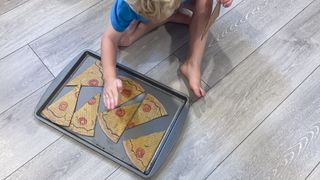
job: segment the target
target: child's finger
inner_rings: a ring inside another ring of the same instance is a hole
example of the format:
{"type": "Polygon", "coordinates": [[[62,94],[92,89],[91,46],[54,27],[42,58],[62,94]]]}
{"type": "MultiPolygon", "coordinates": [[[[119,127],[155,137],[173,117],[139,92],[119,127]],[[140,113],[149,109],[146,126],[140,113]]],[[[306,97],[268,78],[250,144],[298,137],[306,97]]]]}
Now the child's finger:
{"type": "Polygon", "coordinates": [[[110,109],[110,103],[107,91],[104,95],[106,104],[107,111],[108,110],[110,109]]]}
{"type": "Polygon", "coordinates": [[[118,104],[118,92],[117,88],[114,92],[113,90],[114,100],[114,106],[115,108],[118,104]]]}
{"type": "Polygon", "coordinates": [[[118,104],[118,89],[113,89],[112,92],[113,106],[111,107],[115,108],[118,104]]]}
{"type": "Polygon", "coordinates": [[[117,82],[117,86],[118,92],[121,92],[123,88],[122,81],[120,80],[118,81],[117,82]]]}
{"type": "Polygon", "coordinates": [[[207,94],[206,93],[201,87],[200,90],[201,97],[203,97],[207,94]]]}
{"type": "Polygon", "coordinates": [[[224,7],[230,7],[232,5],[232,1],[231,0],[227,2],[224,4],[224,7]]]}
{"type": "Polygon", "coordinates": [[[105,96],[105,94],[103,94],[103,100],[105,108],[107,109],[107,104],[105,96]]]}
{"type": "Polygon", "coordinates": [[[120,93],[123,89],[122,81],[120,79],[117,83],[117,88],[115,92],[114,91],[115,102],[115,106],[119,105],[118,104],[119,96],[119,91],[120,93]]]}
{"type": "Polygon", "coordinates": [[[106,95],[107,94],[103,93],[103,99],[106,110],[107,108],[108,110],[107,106],[107,102],[106,95]]]}
{"type": "Polygon", "coordinates": [[[227,7],[231,6],[232,2],[232,0],[222,0],[220,1],[223,6],[223,7],[227,7]]]}
{"type": "Polygon", "coordinates": [[[118,104],[118,89],[113,89],[111,93],[112,93],[112,100],[113,104],[112,105],[112,109],[114,109],[118,104]]]}
{"type": "Polygon", "coordinates": [[[108,109],[111,110],[112,108],[112,95],[110,91],[108,91],[108,97],[107,95],[108,99],[107,98],[108,105],[108,109]]]}
{"type": "Polygon", "coordinates": [[[198,97],[201,97],[201,94],[200,89],[195,89],[193,90],[194,94],[198,97]]]}
{"type": "Polygon", "coordinates": [[[111,96],[110,99],[110,109],[114,109],[114,97],[113,92],[111,89],[110,96],[111,96]]]}

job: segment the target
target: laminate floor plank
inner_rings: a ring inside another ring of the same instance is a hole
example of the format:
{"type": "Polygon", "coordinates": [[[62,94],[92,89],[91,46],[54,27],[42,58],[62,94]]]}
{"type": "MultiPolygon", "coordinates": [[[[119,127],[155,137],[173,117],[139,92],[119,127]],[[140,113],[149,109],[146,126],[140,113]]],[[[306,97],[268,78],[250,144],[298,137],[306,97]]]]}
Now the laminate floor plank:
{"type": "Polygon", "coordinates": [[[12,173],[40,152],[49,145],[59,138],[61,134],[51,128],[48,128],[47,126],[35,119],[34,114],[35,107],[44,91],[48,86],[43,87],[8,110],[0,115],[0,145],[1,149],[0,154],[0,179],[3,179],[12,173]]]}
{"type": "MultiPolygon", "coordinates": [[[[320,140],[319,136],[320,122],[320,68],[319,68],[301,85],[248,137],[221,165],[210,175],[208,179],[272,179],[305,179],[320,160],[320,140]]],[[[317,17],[320,18],[319,12],[317,17]]]]}
{"type": "Polygon", "coordinates": [[[26,2],[30,0],[0,0],[0,16],[5,13],[11,10],[20,5],[25,3],[26,2]]]}
{"type": "Polygon", "coordinates": [[[108,15],[113,1],[103,1],[90,8],[86,11],[72,19],[56,29],[34,41],[30,45],[35,51],[54,75],[58,75],[61,70],[76,56],[85,49],[97,50],[100,46],[100,40],[101,36],[105,29],[106,25],[108,22],[108,15]]]}
{"type": "Polygon", "coordinates": [[[101,0],[70,0],[66,1],[62,0],[31,0],[27,2],[9,12],[4,14],[0,16],[0,59],[6,56],[29,43],[44,34],[67,21],[78,14],[100,1],[101,0]]]}
{"type": "MultiPolygon", "coordinates": [[[[314,0],[299,0],[287,1],[265,0],[249,0],[247,1],[243,1],[235,8],[216,22],[211,28],[209,32],[209,37],[206,49],[204,54],[202,66],[202,79],[211,87],[213,86],[248,56],[258,47],[260,46],[282,27],[287,23],[312,2],[314,0]]],[[[188,46],[185,45],[174,54],[181,60],[185,59],[188,46]]]]}
{"type": "Polygon", "coordinates": [[[38,179],[103,179],[111,174],[118,166],[118,165],[109,160],[90,149],[82,145],[68,137],[64,136],[46,149],[11,175],[7,180],[24,179],[29,180],[38,179]]]}
{"type": "Polygon", "coordinates": [[[318,9],[320,1],[317,0],[279,32],[258,49],[227,76],[208,92],[205,99],[199,100],[192,105],[185,126],[182,136],[177,142],[176,148],[172,152],[169,159],[155,177],[159,179],[201,179],[205,178],[258,126],[294,89],[320,65],[319,57],[320,27],[316,20],[320,18],[318,9]]]}
{"type": "Polygon", "coordinates": [[[40,60],[27,45],[5,58],[0,60],[0,75],[1,79],[0,94],[0,113],[12,106],[19,101],[27,96],[47,83],[54,78],[53,77],[40,60]]]}

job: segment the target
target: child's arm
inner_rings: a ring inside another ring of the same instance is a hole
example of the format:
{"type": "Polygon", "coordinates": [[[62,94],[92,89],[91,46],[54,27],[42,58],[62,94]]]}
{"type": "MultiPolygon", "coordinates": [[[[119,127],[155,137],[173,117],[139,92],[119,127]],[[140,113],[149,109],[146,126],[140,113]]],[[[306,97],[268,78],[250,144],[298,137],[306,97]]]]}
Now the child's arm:
{"type": "Polygon", "coordinates": [[[118,93],[121,89],[122,88],[122,84],[121,80],[117,78],[116,73],[116,59],[118,44],[122,34],[123,33],[115,31],[111,25],[109,25],[106,31],[103,35],[101,44],[101,48],[103,72],[104,86],[103,95],[104,103],[107,109],[112,109],[116,106],[118,105],[118,93]]]}

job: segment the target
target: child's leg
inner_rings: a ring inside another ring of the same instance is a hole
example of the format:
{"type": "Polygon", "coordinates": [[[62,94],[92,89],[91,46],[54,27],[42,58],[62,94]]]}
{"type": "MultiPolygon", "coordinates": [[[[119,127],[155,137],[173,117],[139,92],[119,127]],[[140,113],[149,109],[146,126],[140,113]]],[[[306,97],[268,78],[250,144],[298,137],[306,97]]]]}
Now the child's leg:
{"type": "Polygon", "coordinates": [[[208,32],[201,40],[202,34],[209,19],[211,14],[212,8],[212,0],[195,0],[195,8],[190,25],[189,32],[190,36],[189,41],[189,50],[187,58],[184,64],[180,66],[180,70],[184,76],[188,79],[190,88],[196,96],[201,97],[205,95],[205,92],[201,86],[201,73],[200,71],[202,59],[207,39],[208,32]]]}
{"type": "Polygon", "coordinates": [[[159,26],[164,24],[168,22],[171,22],[183,24],[189,24],[191,20],[191,16],[190,18],[189,16],[179,12],[178,12],[174,14],[165,21],[160,23],[154,23],[144,24],[140,22],[135,22],[130,25],[125,31],[120,40],[119,45],[122,46],[128,46],[130,45],[142,36],[152,30],[159,26]]]}
{"type": "Polygon", "coordinates": [[[142,36],[153,29],[159,26],[161,24],[148,23],[150,24],[144,24],[140,22],[135,22],[131,24],[130,25],[125,31],[120,39],[119,46],[121,46],[125,47],[130,45],[142,36]]]}
{"type": "Polygon", "coordinates": [[[135,22],[132,22],[129,26],[123,33],[119,41],[119,46],[129,46],[130,44],[130,40],[131,36],[136,30],[139,24],[139,22],[137,21],[133,21],[135,22]]]}

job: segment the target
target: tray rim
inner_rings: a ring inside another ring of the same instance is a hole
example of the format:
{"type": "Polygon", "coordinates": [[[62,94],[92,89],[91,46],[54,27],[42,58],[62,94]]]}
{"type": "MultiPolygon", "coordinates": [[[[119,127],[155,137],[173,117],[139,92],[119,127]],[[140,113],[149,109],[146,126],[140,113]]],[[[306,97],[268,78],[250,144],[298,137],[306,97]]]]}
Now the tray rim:
{"type": "Polygon", "coordinates": [[[142,172],[108,152],[101,149],[101,147],[97,144],[93,145],[93,142],[87,141],[79,136],[68,131],[58,125],[55,124],[46,118],[41,116],[41,111],[45,106],[62,87],[67,79],[74,73],[84,60],[87,56],[91,56],[96,59],[101,60],[101,58],[99,54],[91,50],[84,50],[66,65],[66,66],[56,77],[50,84],[46,90],[41,97],[34,111],[34,115],[37,119],[55,129],[97,152],[131,171],[144,178],[149,178],[155,173],[154,169],[159,169],[156,166],[162,165],[157,163],[160,155],[164,147],[168,142],[169,137],[172,133],[174,128],[183,109],[189,109],[190,103],[189,97],[183,93],[176,90],[151,78],[124,65],[117,62],[116,64],[116,68],[123,70],[127,73],[133,75],[137,78],[142,80],[180,99],[184,101],[183,105],[178,109],[177,113],[167,129],[166,129],[165,133],[161,142],[157,148],[156,152],[148,166],[148,171],[142,172]]]}

